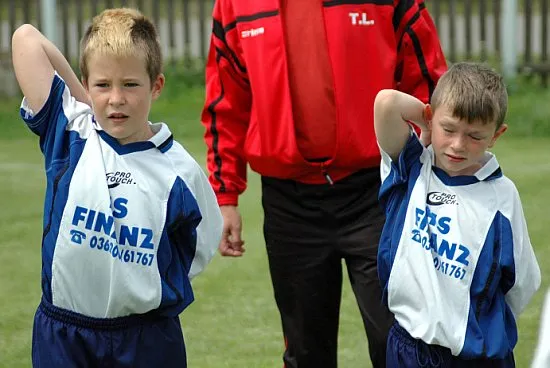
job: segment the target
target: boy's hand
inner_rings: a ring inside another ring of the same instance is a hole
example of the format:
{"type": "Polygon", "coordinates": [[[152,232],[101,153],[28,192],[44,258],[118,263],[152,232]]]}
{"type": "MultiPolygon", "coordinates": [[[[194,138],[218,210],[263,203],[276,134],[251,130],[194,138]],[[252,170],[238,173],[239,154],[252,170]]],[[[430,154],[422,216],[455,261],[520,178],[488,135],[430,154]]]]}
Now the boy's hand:
{"type": "Polygon", "coordinates": [[[219,251],[222,256],[237,257],[242,256],[245,251],[244,242],[241,238],[242,226],[242,218],[236,206],[229,205],[219,206],[224,220],[222,238],[219,245],[219,251]]]}
{"type": "Polygon", "coordinates": [[[74,98],[91,106],[91,102],[87,93],[68,62],[56,46],[42,35],[40,31],[30,24],[24,24],[17,28],[12,37],[12,61],[16,78],[29,106],[35,113],[40,111],[48,98],[55,72],[59,74],[69,88],[74,98]]]}
{"type": "Polygon", "coordinates": [[[421,129],[420,136],[420,140],[421,144],[425,147],[429,146],[431,143],[431,126],[433,115],[430,104],[426,104],[422,114],[424,126],[426,127],[422,128],[421,129]]]}
{"type": "Polygon", "coordinates": [[[422,129],[420,133],[420,137],[419,138],[420,142],[424,147],[428,147],[431,143],[431,130],[423,129],[422,129]]]}
{"type": "Polygon", "coordinates": [[[422,129],[426,129],[427,127],[424,121],[423,112],[426,106],[423,102],[415,97],[399,91],[385,89],[378,92],[374,104],[374,125],[376,136],[380,149],[386,153],[394,160],[398,158],[410,136],[410,122],[422,129]]]}

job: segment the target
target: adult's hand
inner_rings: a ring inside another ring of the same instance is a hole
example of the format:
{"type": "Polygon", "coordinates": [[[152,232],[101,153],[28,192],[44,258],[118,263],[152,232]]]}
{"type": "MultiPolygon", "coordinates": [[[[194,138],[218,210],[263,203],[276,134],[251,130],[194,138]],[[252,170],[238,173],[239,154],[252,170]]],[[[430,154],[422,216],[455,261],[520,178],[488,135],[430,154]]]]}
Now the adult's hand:
{"type": "Polygon", "coordinates": [[[228,205],[220,206],[224,224],[222,236],[219,246],[219,250],[222,256],[237,257],[242,256],[245,251],[244,242],[241,237],[242,229],[242,219],[237,207],[237,206],[228,205]]]}

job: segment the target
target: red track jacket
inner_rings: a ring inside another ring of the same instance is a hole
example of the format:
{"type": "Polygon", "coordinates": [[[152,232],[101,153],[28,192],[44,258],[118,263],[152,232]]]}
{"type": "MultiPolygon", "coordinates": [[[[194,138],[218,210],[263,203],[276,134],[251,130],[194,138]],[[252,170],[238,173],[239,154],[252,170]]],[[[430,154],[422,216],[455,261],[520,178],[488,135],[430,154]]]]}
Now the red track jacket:
{"type": "Polygon", "coordinates": [[[434,24],[425,7],[423,0],[323,0],[323,7],[327,46],[332,68],[337,118],[337,132],[335,153],[330,161],[323,163],[311,163],[304,160],[296,144],[287,70],[283,29],[278,0],[216,0],[213,12],[213,28],[206,70],[206,100],[201,119],[206,129],[205,140],[208,147],[207,164],[211,181],[220,205],[237,205],[238,197],[246,188],[247,162],[255,172],[262,175],[311,183],[326,183],[328,174],[334,181],[363,168],[379,166],[380,157],[373,126],[373,101],[378,91],[385,88],[395,88],[414,95],[427,102],[439,77],[446,69],[446,62],[441,49],[434,24]]]}

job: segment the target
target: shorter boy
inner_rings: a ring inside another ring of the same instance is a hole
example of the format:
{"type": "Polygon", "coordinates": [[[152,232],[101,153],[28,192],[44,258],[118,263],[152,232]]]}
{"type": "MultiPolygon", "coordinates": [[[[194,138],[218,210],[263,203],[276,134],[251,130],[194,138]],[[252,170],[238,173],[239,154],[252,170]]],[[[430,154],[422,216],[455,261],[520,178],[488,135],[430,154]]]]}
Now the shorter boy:
{"type": "Polygon", "coordinates": [[[200,166],[180,144],[175,141],[167,125],[147,121],[151,104],[161,94],[164,84],[160,46],[154,24],[134,9],[112,9],[103,12],[94,18],[81,43],[82,85],[59,50],[31,25],[23,25],[15,31],[12,40],[13,65],[19,85],[24,94],[21,113],[26,124],[40,139],[40,147],[44,155],[47,181],[42,246],[42,300],[35,315],[32,346],[32,364],[37,367],[186,367],[186,353],[178,315],[194,300],[190,279],[203,270],[214,254],[221,237],[222,219],[213,191],[200,166]]]}
{"type": "Polygon", "coordinates": [[[513,183],[503,175],[495,156],[487,151],[506,130],[507,93],[502,77],[482,64],[459,63],[452,66],[439,80],[429,106],[411,96],[392,90],[379,91],[374,104],[375,131],[382,155],[380,201],[385,210],[387,218],[381,238],[378,256],[378,272],[384,292],[384,300],[396,318],[388,339],[387,367],[514,367],[513,349],[517,341],[516,319],[540,285],[540,272],[530,241],[519,195],[513,183]],[[426,149],[409,125],[409,120],[421,128],[421,137],[432,144],[426,149]]]}

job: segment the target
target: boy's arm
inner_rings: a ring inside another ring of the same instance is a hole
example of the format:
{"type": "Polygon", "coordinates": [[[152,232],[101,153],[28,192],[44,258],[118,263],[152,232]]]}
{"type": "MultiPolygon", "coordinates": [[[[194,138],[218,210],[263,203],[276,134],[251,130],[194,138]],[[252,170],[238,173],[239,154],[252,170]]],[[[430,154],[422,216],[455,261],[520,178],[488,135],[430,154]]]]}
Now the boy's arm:
{"type": "Polygon", "coordinates": [[[71,67],[62,54],[53,43],[48,40],[33,26],[29,24],[25,24],[17,28],[12,37],[12,58],[15,74],[20,87],[27,101],[29,107],[36,113],[43,107],[49,95],[54,75],[56,71],[66,83],[75,99],[90,105],[89,99],[87,94],[71,67]]]}
{"type": "Polygon", "coordinates": [[[512,196],[512,212],[507,222],[503,224],[500,233],[502,246],[511,249],[507,252],[502,252],[501,258],[503,279],[501,285],[504,289],[506,301],[510,307],[516,318],[524,309],[540,286],[541,280],[541,275],[539,266],[531,243],[525,218],[519,195],[516,191],[512,196]]]}
{"type": "Polygon", "coordinates": [[[194,195],[199,208],[202,219],[196,229],[197,237],[194,258],[189,271],[189,278],[192,279],[203,270],[213,257],[218,247],[222,235],[223,221],[216,197],[208,180],[201,167],[195,161],[195,172],[192,179],[189,184],[194,195]]]}
{"type": "Polygon", "coordinates": [[[381,90],[376,96],[374,104],[374,126],[377,139],[380,148],[390,156],[392,160],[396,160],[403,149],[410,135],[410,128],[408,121],[413,122],[420,127],[423,135],[428,129],[428,124],[424,117],[424,112],[427,106],[418,99],[412,96],[396,90],[381,90]]]}

